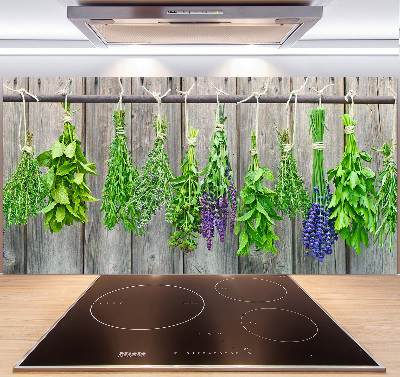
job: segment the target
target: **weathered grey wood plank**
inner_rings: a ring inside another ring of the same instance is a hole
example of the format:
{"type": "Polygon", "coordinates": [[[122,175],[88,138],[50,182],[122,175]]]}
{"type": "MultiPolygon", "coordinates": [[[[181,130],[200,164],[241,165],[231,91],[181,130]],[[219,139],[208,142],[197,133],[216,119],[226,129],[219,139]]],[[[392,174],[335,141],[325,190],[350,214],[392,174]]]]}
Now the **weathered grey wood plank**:
{"type": "MultiPolygon", "coordinates": [[[[147,228],[148,233],[142,236],[133,235],[132,252],[132,273],[143,274],[162,274],[183,273],[183,265],[181,251],[170,246],[168,242],[172,229],[172,225],[165,222],[165,211],[163,210],[154,216],[147,228]]],[[[132,129],[133,157],[136,161],[138,168],[142,168],[151,149],[155,138],[155,132],[153,124],[157,111],[157,104],[132,104],[132,129]]],[[[164,104],[162,110],[168,125],[167,141],[165,145],[172,171],[175,175],[180,172],[181,152],[181,108],[175,104],[164,104]]],[[[180,78],[149,78],[143,79],[135,76],[132,80],[132,93],[138,95],[145,94],[142,84],[149,90],[164,93],[171,87],[171,93],[176,93],[176,89],[180,89],[180,78]]]]}
{"type": "MultiPolygon", "coordinates": [[[[87,175],[87,183],[94,197],[101,200],[88,204],[87,216],[89,220],[85,225],[84,264],[84,273],[99,274],[126,274],[131,272],[131,233],[124,230],[123,224],[117,224],[114,229],[108,230],[104,225],[103,219],[104,213],[100,211],[102,192],[108,171],[107,161],[109,157],[109,148],[115,135],[113,116],[113,112],[116,108],[116,104],[86,104],[85,118],[86,132],[86,156],[90,162],[96,162],[96,171],[99,176],[87,175]]],[[[105,78],[85,78],[85,94],[108,95],[118,95],[120,90],[117,77],[105,78]]],[[[125,105],[126,113],[126,135],[129,136],[127,142],[130,147],[131,139],[131,105],[125,105]]],[[[129,94],[131,90],[131,78],[122,79],[125,94],[129,94]]]]}
{"type": "MultiPolygon", "coordinates": [[[[4,158],[3,163],[3,184],[5,185],[7,181],[15,171],[21,158],[21,154],[18,142],[18,132],[20,121],[22,108],[22,104],[12,103],[4,103],[3,108],[3,154],[4,158]]],[[[5,257],[3,261],[3,271],[6,275],[14,273],[19,274],[26,272],[26,244],[23,239],[26,233],[26,226],[21,226],[11,225],[5,232],[3,241],[5,257]]],[[[3,79],[3,83],[7,86],[13,89],[17,89],[24,88],[28,90],[28,78],[9,77],[3,79]]],[[[26,116],[28,116],[28,105],[26,105],[26,116]]],[[[3,92],[9,92],[7,88],[3,88],[3,92]]]]}
{"type": "MultiPolygon", "coordinates": [[[[294,232],[295,246],[295,273],[345,273],[346,264],[344,243],[340,238],[334,245],[332,255],[326,256],[323,262],[311,256],[305,257],[305,249],[302,243],[302,234],[303,230],[301,214],[295,218],[294,232]]],[[[311,186],[312,179],[313,161],[312,136],[309,133],[309,126],[308,111],[319,105],[302,104],[298,104],[297,113],[297,121],[294,151],[294,155],[297,160],[300,174],[303,176],[306,188],[310,196],[313,188],[311,186]]],[[[343,112],[343,105],[326,105],[326,124],[329,130],[325,130],[324,140],[325,144],[324,155],[324,165],[325,173],[341,161],[344,146],[343,137],[343,129],[341,120],[341,116],[343,112]]],[[[319,90],[330,84],[335,85],[325,89],[324,94],[329,95],[343,95],[344,91],[344,83],[343,78],[327,77],[309,78],[303,92],[317,94],[312,88],[319,90]]],[[[293,78],[293,89],[300,88],[304,82],[304,78],[293,78]]],[[[334,187],[331,183],[330,187],[334,192],[334,187]]]]}
{"type": "MultiPolygon", "coordinates": [[[[377,175],[382,167],[382,158],[380,154],[370,149],[373,147],[380,148],[384,141],[389,141],[392,134],[392,106],[366,105],[358,105],[354,107],[354,116],[357,123],[354,131],[359,150],[371,154],[373,158],[370,164],[363,161],[363,165],[370,167],[377,175]]],[[[366,274],[396,273],[396,261],[397,257],[395,252],[390,253],[385,249],[380,248],[377,243],[374,246],[372,236],[370,236],[368,249],[363,244],[361,250],[361,255],[358,255],[354,250],[350,249],[349,260],[349,273],[366,274]]],[[[374,95],[389,93],[388,88],[390,87],[395,88],[395,80],[390,80],[386,78],[369,77],[371,78],[347,78],[347,90],[352,89],[359,95],[365,94],[374,95]]]]}
{"type": "MultiPolygon", "coordinates": [[[[45,234],[44,216],[41,214],[28,224],[27,237],[27,273],[83,273],[82,224],[74,223],[71,227],[66,226],[57,234],[51,234],[49,230],[45,234]]],[[[30,129],[34,135],[34,147],[38,154],[49,149],[62,133],[63,129],[63,110],[60,104],[38,103],[30,103],[29,108],[29,119],[30,129]]],[[[56,78],[40,77],[42,78],[33,77],[29,79],[29,90],[33,93],[39,94],[48,93],[54,93],[63,88],[69,78],[63,77],[56,78]]],[[[79,139],[84,140],[83,114],[80,110],[77,114],[73,115],[73,123],[76,127],[79,139]]],[[[71,92],[78,94],[83,94],[83,78],[72,78],[71,92]]],[[[75,110],[82,107],[75,103],[70,109],[75,110]]]]}
{"type": "MultiPolygon", "coordinates": [[[[188,274],[196,274],[200,273],[209,274],[218,274],[225,273],[227,274],[238,273],[238,261],[236,255],[238,247],[238,237],[230,234],[227,228],[224,244],[220,242],[216,230],[214,237],[211,250],[207,250],[206,241],[203,237],[199,238],[199,244],[197,249],[188,255],[184,255],[184,272],[188,274]]],[[[189,117],[194,120],[193,126],[199,129],[196,151],[200,171],[206,167],[208,161],[210,140],[215,128],[215,104],[188,104],[189,117]]],[[[236,94],[236,78],[208,78],[200,77],[198,78],[182,78],[182,84],[183,90],[188,90],[195,81],[196,83],[193,93],[211,94],[215,94],[215,90],[212,84],[230,94],[236,94]]],[[[228,141],[228,150],[233,173],[233,180],[236,186],[238,185],[237,175],[238,169],[238,155],[237,150],[238,130],[236,126],[236,104],[226,104],[225,109],[225,116],[227,116],[226,126],[226,130],[228,141]]]]}
{"type": "MultiPolygon", "coordinates": [[[[273,274],[292,273],[292,224],[287,216],[281,221],[277,221],[274,230],[280,239],[275,244],[278,251],[277,255],[252,250],[250,257],[240,257],[240,273],[262,273],[273,274]]],[[[260,104],[259,117],[258,148],[260,165],[272,170],[276,182],[265,182],[268,188],[273,189],[279,176],[278,172],[280,157],[280,152],[276,129],[282,130],[286,123],[285,104],[260,104]]],[[[245,178],[251,158],[249,151],[251,147],[251,130],[255,130],[256,104],[248,104],[244,103],[237,106],[237,126],[240,134],[239,155],[239,163],[240,189],[243,188],[245,178]]],[[[269,83],[267,95],[280,95],[290,87],[290,78],[269,78],[265,77],[261,78],[246,77],[237,79],[237,94],[244,95],[249,95],[253,92],[261,92],[264,85],[269,83]]]]}

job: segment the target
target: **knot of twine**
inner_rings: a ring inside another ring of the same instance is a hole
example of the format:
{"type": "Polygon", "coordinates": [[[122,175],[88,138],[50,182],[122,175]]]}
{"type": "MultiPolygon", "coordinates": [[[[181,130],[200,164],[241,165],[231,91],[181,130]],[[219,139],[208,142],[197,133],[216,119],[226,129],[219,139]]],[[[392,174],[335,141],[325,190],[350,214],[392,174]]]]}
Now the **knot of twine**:
{"type": "Polygon", "coordinates": [[[325,146],[324,142],[313,142],[312,145],[312,149],[315,150],[322,150],[326,147],[325,146]]]}
{"type": "Polygon", "coordinates": [[[72,79],[69,79],[63,89],[61,89],[55,93],[57,94],[61,94],[65,96],[65,111],[67,111],[67,98],[69,86],[71,85],[72,81],[72,79]]]}
{"type": "Polygon", "coordinates": [[[156,139],[160,139],[160,140],[164,141],[168,138],[167,137],[166,133],[164,133],[159,130],[158,132],[157,130],[156,139]]]}
{"type": "Polygon", "coordinates": [[[319,99],[319,108],[323,107],[322,106],[322,101],[323,91],[327,88],[331,86],[334,86],[334,84],[329,84],[322,88],[323,89],[317,90],[314,86],[313,89],[316,93],[317,92],[319,99]]]}
{"type": "Polygon", "coordinates": [[[125,128],[123,127],[115,127],[115,131],[116,135],[125,135],[125,128]]]}
{"type": "Polygon", "coordinates": [[[355,126],[346,126],[345,129],[345,134],[354,134],[354,130],[355,126]]]}
{"type": "Polygon", "coordinates": [[[196,147],[197,141],[197,137],[192,138],[188,137],[188,145],[191,146],[196,147]]]}
{"type": "Polygon", "coordinates": [[[161,112],[162,98],[164,98],[171,90],[172,89],[168,89],[162,96],[161,94],[154,91],[153,92],[147,89],[146,87],[142,86],[143,89],[153,96],[156,101],[158,105],[157,117],[157,121],[161,119],[161,112]]]}
{"type": "Polygon", "coordinates": [[[33,150],[30,146],[27,146],[27,124],[25,108],[25,94],[30,96],[36,100],[38,102],[40,101],[38,97],[36,95],[29,93],[26,89],[22,88],[18,89],[13,89],[3,84],[4,87],[12,91],[19,93],[22,97],[21,110],[22,115],[20,117],[19,129],[18,133],[19,147],[21,151],[21,152],[25,150],[27,152],[32,154],[33,150]],[[25,135],[24,140],[24,147],[21,147],[21,132],[22,122],[22,118],[23,116],[24,128],[25,135]]]}
{"type": "Polygon", "coordinates": [[[221,123],[217,123],[219,124],[216,124],[216,129],[217,131],[221,131],[224,132],[225,130],[225,125],[221,123]]]}
{"type": "Polygon", "coordinates": [[[354,97],[357,95],[354,90],[349,90],[345,97],[346,102],[348,102],[348,101],[349,96],[351,99],[350,114],[350,118],[353,119],[354,117],[354,97]]]}
{"type": "Polygon", "coordinates": [[[293,144],[289,143],[288,144],[284,144],[282,145],[283,147],[283,152],[287,153],[291,151],[293,148],[293,144]]]}
{"type": "Polygon", "coordinates": [[[66,113],[63,116],[63,122],[66,123],[72,123],[72,116],[70,114],[66,113]]]}
{"type": "MultiPolygon", "coordinates": [[[[257,103],[256,108],[255,128],[256,144],[257,144],[258,133],[259,121],[259,98],[267,92],[270,81],[266,84],[264,84],[262,92],[252,92],[250,96],[243,100],[238,102],[237,104],[242,103],[247,101],[253,97],[255,98],[257,103]]],[[[257,145],[255,148],[250,150],[251,156],[253,156],[258,153],[257,152],[257,145]]]]}

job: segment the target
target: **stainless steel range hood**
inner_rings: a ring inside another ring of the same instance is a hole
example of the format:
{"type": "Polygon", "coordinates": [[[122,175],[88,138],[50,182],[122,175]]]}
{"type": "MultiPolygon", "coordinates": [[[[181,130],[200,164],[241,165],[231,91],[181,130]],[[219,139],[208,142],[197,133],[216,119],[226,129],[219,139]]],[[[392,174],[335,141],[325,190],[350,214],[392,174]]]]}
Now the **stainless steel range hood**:
{"type": "Polygon", "coordinates": [[[187,5],[142,5],[138,6],[68,6],[68,19],[76,25],[96,47],[101,48],[128,45],[252,45],[266,45],[278,47],[290,47],[322,17],[322,6],[273,6],[255,5],[251,6],[213,5],[187,5]]]}

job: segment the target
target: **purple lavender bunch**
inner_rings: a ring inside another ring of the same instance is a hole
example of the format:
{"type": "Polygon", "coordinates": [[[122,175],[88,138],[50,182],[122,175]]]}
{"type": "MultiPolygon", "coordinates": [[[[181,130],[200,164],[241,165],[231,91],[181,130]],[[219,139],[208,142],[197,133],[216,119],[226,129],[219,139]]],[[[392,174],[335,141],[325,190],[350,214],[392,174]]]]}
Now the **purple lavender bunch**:
{"type": "Polygon", "coordinates": [[[236,190],[232,180],[232,172],[228,157],[227,142],[227,137],[224,130],[224,123],[227,118],[220,114],[216,128],[211,138],[209,160],[208,164],[205,169],[201,174],[205,176],[202,186],[202,195],[199,201],[201,208],[201,227],[202,235],[206,238],[208,251],[211,249],[212,239],[214,235],[214,227],[216,228],[221,242],[224,242],[227,227],[229,219],[230,232],[233,234],[237,207],[236,190]]]}
{"type": "MultiPolygon", "coordinates": [[[[302,238],[303,244],[307,250],[311,250],[313,257],[318,257],[319,261],[323,261],[325,255],[329,255],[332,254],[332,246],[338,238],[338,235],[334,227],[334,221],[330,217],[332,214],[332,210],[328,208],[332,195],[328,184],[326,187],[326,196],[320,196],[319,187],[314,187],[314,192],[317,197],[317,200],[313,202],[305,218],[302,223],[304,228],[302,238]]],[[[304,255],[309,256],[309,251],[307,251],[304,255]]]]}

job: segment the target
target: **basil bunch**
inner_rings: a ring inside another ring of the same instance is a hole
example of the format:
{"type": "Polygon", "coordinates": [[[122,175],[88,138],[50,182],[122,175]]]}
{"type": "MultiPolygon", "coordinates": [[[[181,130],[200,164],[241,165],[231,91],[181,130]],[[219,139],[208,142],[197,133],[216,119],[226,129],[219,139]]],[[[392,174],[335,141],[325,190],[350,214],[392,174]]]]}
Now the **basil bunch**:
{"type": "Polygon", "coordinates": [[[235,234],[240,233],[238,255],[242,256],[247,254],[250,258],[250,246],[254,244],[255,248],[259,251],[272,252],[277,255],[277,251],[273,242],[280,239],[274,232],[272,227],[276,224],[271,220],[283,220],[275,211],[274,206],[274,200],[275,193],[267,188],[263,184],[263,179],[274,181],[273,172],[265,167],[260,167],[259,162],[258,155],[256,151],[256,134],[251,130],[252,149],[250,151],[252,155],[251,161],[245,178],[244,187],[240,193],[242,205],[239,210],[239,217],[236,219],[235,234]]]}
{"type": "Polygon", "coordinates": [[[202,233],[203,237],[207,239],[207,249],[211,250],[212,240],[214,233],[214,227],[216,227],[219,234],[220,241],[224,243],[224,237],[228,221],[230,211],[230,232],[233,233],[234,221],[236,214],[237,201],[236,196],[236,189],[232,180],[232,171],[229,159],[227,147],[227,137],[224,130],[224,124],[227,118],[223,116],[223,110],[218,115],[219,122],[211,138],[208,164],[201,175],[205,175],[201,190],[202,192],[200,199],[201,211],[202,233]]]}
{"type": "Polygon", "coordinates": [[[127,230],[135,231],[140,235],[145,234],[144,226],[148,224],[155,213],[164,205],[166,206],[166,218],[167,222],[171,222],[172,217],[171,210],[171,202],[173,195],[172,183],[173,175],[171,171],[167,155],[164,150],[164,145],[166,137],[167,126],[165,120],[156,120],[153,125],[157,133],[156,139],[152,149],[148,155],[147,160],[138,177],[134,180],[132,188],[132,195],[129,201],[123,210],[124,222],[127,230]]]}
{"type": "Polygon", "coordinates": [[[38,168],[38,163],[34,156],[34,152],[32,148],[32,134],[27,132],[26,136],[27,140],[27,146],[22,151],[22,157],[15,171],[5,184],[3,191],[3,207],[5,222],[5,227],[8,228],[10,224],[21,225],[26,225],[29,217],[36,217],[40,210],[46,206],[46,198],[50,194],[41,172],[38,168]]]}
{"type": "Polygon", "coordinates": [[[133,182],[138,176],[137,168],[132,166],[132,158],[131,153],[127,146],[126,142],[127,138],[124,133],[125,129],[125,110],[116,110],[113,114],[115,130],[115,136],[109,149],[110,153],[110,157],[107,161],[108,167],[108,172],[102,197],[102,201],[100,211],[104,211],[103,221],[107,229],[112,230],[118,222],[122,221],[127,229],[125,214],[121,209],[126,205],[130,198],[133,182]]]}
{"type": "Polygon", "coordinates": [[[279,178],[275,188],[275,207],[285,215],[289,215],[289,219],[294,219],[301,211],[304,217],[310,206],[310,200],[303,185],[304,184],[303,180],[298,171],[297,162],[292,155],[288,131],[285,130],[281,133],[278,132],[278,139],[280,144],[281,154],[281,158],[279,170],[279,178]]]}
{"type": "MultiPolygon", "coordinates": [[[[196,249],[197,245],[195,238],[199,237],[198,233],[201,231],[200,225],[201,221],[200,215],[199,196],[200,191],[198,165],[194,150],[195,146],[191,143],[181,165],[182,175],[172,180],[174,190],[176,194],[173,198],[171,203],[172,215],[172,222],[175,230],[171,233],[169,244],[175,247],[180,247],[183,252],[187,253],[196,249]]],[[[195,140],[199,131],[190,127],[189,136],[189,140],[195,140]]]]}
{"type": "Polygon", "coordinates": [[[375,174],[370,168],[362,166],[361,160],[371,162],[371,156],[363,152],[359,152],[353,131],[356,121],[350,118],[348,114],[341,116],[346,130],[346,144],[342,162],[334,168],[328,171],[328,177],[329,181],[333,179],[336,189],[329,206],[332,210],[331,219],[335,219],[335,230],[339,233],[349,246],[353,247],[359,255],[361,252],[361,241],[367,248],[369,243],[368,232],[374,233],[375,229],[376,212],[377,214],[375,199],[377,195],[374,185],[375,178],[375,174]]]}
{"type": "Polygon", "coordinates": [[[379,245],[383,247],[386,240],[389,239],[389,251],[392,251],[393,242],[396,238],[397,228],[397,167],[394,161],[393,156],[395,144],[391,144],[390,146],[385,142],[380,150],[373,149],[382,153],[384,157],[383,162],[383,169],[379,174],[378,183],[379,181],[379,189],[377,198],[375,223],[377,228],[374,235],[375,239],[375,242],[379,241],[379,245]]]}
{"type": "Polygon", "coordinates": [[[93,202],[98,200],[90,195],[91,191],[86,184],[85,174],[98,175],[95,172],[95,164],[87,161],[82,152],[76,131],[70,120],[71,114],[77,111],[71,112],[69,102],[65,107],[64,103],[62,105],[65,111],[63,133],[53,145],[51,149],[39,155],[37,159],[40,166],[44,166],[49,168],[44,177],[46,183],[50,191],[49,203],[41,212],[45,213],[45,229],[50,228],[51,233],[60,231],[64,225],[72,225],[74,221],[81,222],[87,222],[88,220],[85,213],[88,209],[85,202],[93,202]]]}

